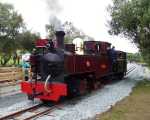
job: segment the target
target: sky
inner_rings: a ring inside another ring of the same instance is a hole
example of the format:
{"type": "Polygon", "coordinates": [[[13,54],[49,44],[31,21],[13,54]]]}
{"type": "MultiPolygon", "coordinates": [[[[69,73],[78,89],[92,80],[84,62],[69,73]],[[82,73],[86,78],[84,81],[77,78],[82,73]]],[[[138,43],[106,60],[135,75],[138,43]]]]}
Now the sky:
{"type": "Polygon", "coordinates": [[[125,38],[121,36],[112,36],[108,34],[109,27],[107,21],[111,19],[110,18],[108,11],[107,13],[107,8],[109,4],[113,4],[111,0],[0,0],[3,2],[14,4],[13,5],[16,11],[22,15],[26,24],[27,28],[33,31],[34,32],[38,32],[41,34],[42,38],[45,38],[46,34],[45,25],[49,23],[50,18],[54,15],[58,17],[61,21],[62,23],[66,21],[69,21],[73,23],[76,27],[80,29],[86,34],[92,37],[96,40],[105,41],[112,43],[116,48],[118,50],[122,50],[126,52],[134,53],[138,51],[137,47],[130,41],[125,38]]]}

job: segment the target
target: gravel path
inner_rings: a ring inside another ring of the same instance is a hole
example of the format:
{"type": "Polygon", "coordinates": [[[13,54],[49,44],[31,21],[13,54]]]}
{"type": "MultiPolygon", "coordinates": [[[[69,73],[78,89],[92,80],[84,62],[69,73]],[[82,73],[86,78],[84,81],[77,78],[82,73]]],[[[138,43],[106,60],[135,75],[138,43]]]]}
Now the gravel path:
{"type": "Polygon", "coordinates": [[[13,95],[19,93],[21,93],[20,88],[20,84],[16,84],[16,85],[2,86],[0,86],[0,98],[7,96],[13,95]]]}
{"type": "Polygon", "coordinates": [[[18,103],[27,99],[26,95],[19,93],[21,94],[17,94],[4,97],[0,97],[0,101],[1,105],[0,103],[0,109],[5,108],[12,105],[16,103],[18,103]]]}
{"type": "Polygon", "coordinates": [[[1,104],[2,104],[4,105],[0,105],[4,108],[0,108],[0,117],[7,115],[13,112],[19,111],[23,109],[30,107],[28,106],[33,106],[37,104],[42,103],[38,100],[35,100],[34,102],[27,100],[26,96],[22,94],[18,94],[11,96],[7,97],[4,99],[5,98],[0,99],[1,104]]]}

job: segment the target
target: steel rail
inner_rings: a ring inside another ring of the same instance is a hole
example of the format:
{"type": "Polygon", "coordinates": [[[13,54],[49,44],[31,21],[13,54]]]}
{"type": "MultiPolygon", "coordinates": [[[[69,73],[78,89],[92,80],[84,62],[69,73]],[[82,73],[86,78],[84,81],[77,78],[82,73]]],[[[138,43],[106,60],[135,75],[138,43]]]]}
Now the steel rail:
{"type": "Polygon", "coordinates": [[[56,104],[51,106],[44,106],[44,104],[37,104],[39,105],[32,106],[32,107],[21,110],[14,113],[12,113],[8,115],[1,117],[0,120],[5,120],[9,119],[8,120],[10,119],[19,120],[17,119],[22,120],[29,120],[37,118],[42,116],[46,114],[49,114],[52,110],[60,108],[60,107],[64,105],[60,104],[56,104]],[[28,113],[27,112],[32,114],[28,116],[23,118],[22,116],[26,113],[28,113]],[[40,110],[41,109],[43,110],[40,110]]]}
{"type": "Polygon", "coordinates": [[[27,117],[29,118],[21,119],[24,120],[30,120],[34,118],[35,119],[47,114],[48,114],[54,110],[55,109],[59,108],[59,107],[63,105],[59,104],[58,105],[54,105],[45,110],[38,113],[34,115],[27,117]]]}
{"type": "Polygon", "coordinates": [[[132,71],[136,69],[136,67],[134,66],[128,70],[126,74],[127,75],[132,72],[132,71]]]}
{"type": "Polygon", "coordinates": [[[16,115],[24,113],[33,109],[35,109],[40,107],[44,104],[39,104],[28,108],[22,109],[24,110],[17,111],[13,113],[11,113],[7,115],[0,117],[0,120],[4,120],[14,117],[12,116],[16,116],[16,115]]]}

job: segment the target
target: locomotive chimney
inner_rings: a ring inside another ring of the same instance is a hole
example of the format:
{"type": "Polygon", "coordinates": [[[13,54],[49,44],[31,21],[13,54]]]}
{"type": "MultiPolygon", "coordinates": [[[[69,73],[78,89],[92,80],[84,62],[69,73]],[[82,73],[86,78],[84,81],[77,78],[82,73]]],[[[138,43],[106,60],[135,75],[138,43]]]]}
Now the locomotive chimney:
{"type": "Polygon", "coordinates": [[[63,31],[56,31],[55,36],[56,34],[57,47],[63,49],[64,49],[64,40],[65,32],[63,31]]]}

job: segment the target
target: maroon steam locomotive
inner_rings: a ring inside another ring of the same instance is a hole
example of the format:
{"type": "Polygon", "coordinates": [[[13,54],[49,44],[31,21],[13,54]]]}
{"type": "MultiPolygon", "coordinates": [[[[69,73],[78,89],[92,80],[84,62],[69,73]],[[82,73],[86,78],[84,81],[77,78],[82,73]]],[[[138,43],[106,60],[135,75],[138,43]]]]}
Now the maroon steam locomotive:
{"type": "Polygon", "coordinates": [[[41,39],[36,41],[36,51],[33,52],[30,59],[31,69],[31,78],[27,81],[23,81],[21,84],[21,88],[22,92],[27,94],[29,98],[38,98],[43,101],[59,101],[63,97],[72,97],[84,94],[92,90],[96,89],[100,86],[102,82],[113,79],[122,79],[126,73],[126,53],[121,51],[115,51],[115,56],[111,55],[110,48],[111,44],[107,42],[95,41],[85,41],[83,45],[83,54],[81,55],[75,53],[75,44],[64,44],[64,37],[65,33],[62,31],[57,31],[56,34],[57,47],[54,47],[54,43],[45,39],[41,39]]]}

